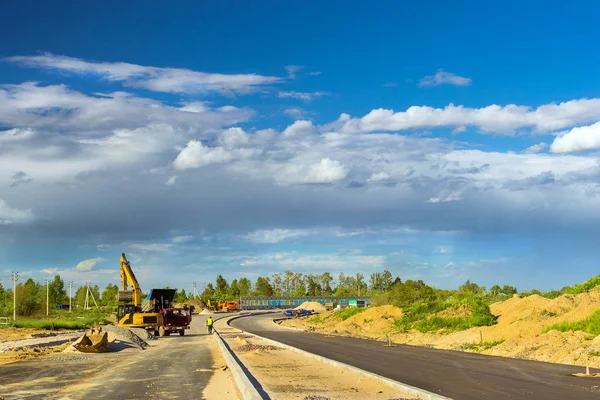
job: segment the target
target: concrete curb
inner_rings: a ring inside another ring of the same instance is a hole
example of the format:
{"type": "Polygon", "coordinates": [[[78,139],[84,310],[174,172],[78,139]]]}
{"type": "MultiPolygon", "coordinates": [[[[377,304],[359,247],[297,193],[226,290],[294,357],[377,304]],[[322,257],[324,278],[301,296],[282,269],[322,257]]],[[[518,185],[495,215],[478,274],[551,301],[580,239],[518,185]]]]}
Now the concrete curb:
{"type": "Polygon", "coordinates": [[[291,330],[305,332],[305,330],[301,328],[292,327],[284,326],[277,324],[277,321],[287,320],[289,318],[277,318],[272,320],[273,322],[278,328],[291,330]]]}
{"type": "Polygon", "coordinates": [[[236,384],[244,400],[263,400],[263,398],[256,389],[242,369],[239,363],[234,359],[233,354],[228,348],[216,330],[215,330],[213,335],[222,354],[232,374],[236,384]]]}
{"type": "MultiPolygon", "coordinates": [[[[370,378],[396,390],[397,390],[416,396],[420,399],[427,400],[453,400],[453,399],[406,384],[372,373],[350,365],[311,353],[259,335],[244,331],[246,333],[264,340],[273,345],[285,348],[308,357],[315,359],[333,366],[346,369],[354,372],[360,375],[370,378]]],[[[241,316],[233,319],[241,318],[241,316]]]]}

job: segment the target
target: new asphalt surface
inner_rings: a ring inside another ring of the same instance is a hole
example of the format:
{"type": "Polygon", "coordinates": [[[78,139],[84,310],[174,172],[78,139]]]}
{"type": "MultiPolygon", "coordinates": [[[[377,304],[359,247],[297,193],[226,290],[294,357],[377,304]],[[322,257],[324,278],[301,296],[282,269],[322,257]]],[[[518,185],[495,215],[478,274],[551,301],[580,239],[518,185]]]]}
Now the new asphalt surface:
{"type": "MultiPolygon", "coordinates": [[[[387,348],[383,343],[371,340],[342,337],[327,337],[321,334],[296,331],[277,327],[271,320],[282,315],[262,313],[238,318],[230,322],[230,326],[317,354],[413,386],[458,400],[505,399],[582,400],[600,399],[600,378],[575,377],[570,374],[586,372],[584,368],[565,365],[484,355],[455,351],[451,351],[404,345],[397,345],[387,348]]],[[[599,372],[591,369],[590,373],[599,372]]]]}

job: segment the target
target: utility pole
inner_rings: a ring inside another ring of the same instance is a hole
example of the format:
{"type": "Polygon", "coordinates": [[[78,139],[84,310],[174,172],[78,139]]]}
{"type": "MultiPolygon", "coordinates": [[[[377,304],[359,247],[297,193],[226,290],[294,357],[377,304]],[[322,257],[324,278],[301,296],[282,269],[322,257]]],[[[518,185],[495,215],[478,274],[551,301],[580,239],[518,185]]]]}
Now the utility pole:
{"type": "Polygon", "coordinates": [[[46,314],[48,317],[49,311],[49,279],[46,279],[47,293],[46,310],[46,314]]]}
{"type": "Polygon", "coordinates": [[[72,288],[73,282],[71,281],[69,281],[69,309],[71,313],[72,311],[72,288]]]}
{"type": "Polygon", "coordinates": [[[194,297],[196,300],[198,296],[197,289],[197,285],[196,281],[193,282],[194,297]]]}
{"type": "Polygon", "coordinates": [[[13,272],[13,321],[17,320],[16,319],[16,282],[18,278],[18,272],[13,272]]]}
{"type": "Polygon", "coordinates": [[[89,288],[89,282],[86,282],[86,294],[84,306],[84,309],[88,310],[88,304],[89,288]]]}

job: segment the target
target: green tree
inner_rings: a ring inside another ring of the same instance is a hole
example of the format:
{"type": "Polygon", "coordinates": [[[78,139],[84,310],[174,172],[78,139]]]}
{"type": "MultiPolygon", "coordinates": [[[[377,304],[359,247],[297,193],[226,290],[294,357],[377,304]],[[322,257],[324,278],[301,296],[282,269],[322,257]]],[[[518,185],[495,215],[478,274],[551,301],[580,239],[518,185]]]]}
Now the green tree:
{"type": "Polygon", "coordinates": [[[506,294],[507,296],[511,296],[517,293],[517,291],[516,287],[508,285],[503,285],[502,289],[502,293],[506,294]]]}
{"type": "Polygon", "coordinates": [[[320,275],[320,278],[322,292],[321,295],[330,295],[333,291],[332,287],[331,286],[333,282],[333,278],[331,274],[329,272],[325,272],[320,275]]]}
{"type": "Polygon", "coordinates": [[[312,274],[308,274],[310,275],[306,275],[306,295],[311,296],[316,296],[322,293],[322,287],[320,283],[319,282],[319,277],[312,274]]]}
{"type": "Polygon", "coordinates": [[[251,281],[247,278],[246,279],[245,277],[240,279],[238,283],[239,293],[240,296],[249,296],[252,290],[252,285],[251,281]]]}
{"type": "Polygon", "coordinates": [[[105,306],[116,306],[118,302],[117,303],[116,297],[118,293],[119,289],[118,286],[109,283],[104,290],[101,295],[101,298],[100,303],[105,306]]]}
{"type": "MultiPolygon", "coordinates": [[[[41,294],[41,286],[30,278],[23,284],[16,285],[16,294],[17,298],[16,311],[18,315],[28,316],[32,315],[42,309],[40,298],[41,294]]],[[[45,299],[45,292],[44,294],[44,301],[45,299]]]]}
{"type": "Polygon", "coordinates": [[[174,297],[174,302],[177,303],[184,303],[187,299],[187,294],[184,288],[180,289],[182,290],[177,290],[174,297]]]}
{"type": "Polygon", "coordinates": [[[214,300],[213,297],[215,293],[214,287],[213,287],[212,283],[208,283],[205,288],[201,295],[201,298],[205,301],[210,300],[208,299],[214,300]]]}
{"type": "Polygon", "coordinates": [[[228,283],[224,277],[220,274],[219,274],[216,279],[216,288],[215,286],[216,295],[221,298],[224,298],[227,294],[229,287],[228,283]]]}
{"type": "Polygon", "coordinates": [[[67,294],[64,283],[59,274],[56,274],[52,282],[48,284],[48,288],[49,308],[56,308],[57,304],[65,304],[68,300],[67,294]]]}
{"type": "Polygon", "coordinates": [[[228,294],[230,298],[235,299],[239,297],[240,297],[240,290],[238,286],[238,280],[236,279],[234,279],[231,283],[230,285],[228,294]]]}
{"type": "Polygon", "coordinates": [[[255,289],[256,295],[261,296],[272,296],[274,292],[273,293],[273,288],[270,282],[269,278],[258,277],[255,285],[255,289]]]}

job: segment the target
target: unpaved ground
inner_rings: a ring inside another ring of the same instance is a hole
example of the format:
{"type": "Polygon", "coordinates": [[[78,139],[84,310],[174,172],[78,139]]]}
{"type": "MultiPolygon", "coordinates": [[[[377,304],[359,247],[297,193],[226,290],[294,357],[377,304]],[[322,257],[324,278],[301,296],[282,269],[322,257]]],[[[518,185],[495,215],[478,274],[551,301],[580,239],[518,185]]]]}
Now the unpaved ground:
{"type": "MultiPolygon", "coordinates": [[[[455,350],[476,351],[485,354],[583,366],[600,368],[600,338],[584,332],[564,332],[552,331],[542,334],[542,330],[547,326],[557,323],[578,321],[590,316],[600,307],[600,291],[573,295],[564,295],[554,299],[547,299],[537,295],[522,298],[518,296],[490,305],[491,312],[498,317],[498,323],[494,326],[472,328],[468,330],[448,334],[411,332],[407,333],[394,332],[393,321],[402,315],[402,311],[398,308],[390,306],[376,307],[367,310],[344,321],[334,318],[331,312],[322,314],[319,318],[305,317],[283,321],[282,325],[326,334],[366,338],[385,341],[388,334],[393,342],[413,345],[455,350]],[[489,349],[466,350],[465,345],[482,342],[495,343],[489,349]]],[[[446,310],[444,316],[465,316],[469,309],[446,310]]]]}
{"type": "Polygon", "coordinates": [[[288,400],[323,399],[341,399],[354,400],[377,399],[385,400],[392,399],[412,399],[409,395],[394,390],[371,379],[347,370],[341,369],[281,347],[275,347],[263,340],[250,335],[240,333],[235,330],[221,328],[223,338],[243,364],[257,380],[265,391],[273,400],[282,399],[288,400]]]}
{"type": "Polygon", "coordinates": [[[204,325],[204,318],[194,317],[191,328],[184,337],[176,336],[165,337],[149,342],[150,346],[145,349],[126,349],[120,352],[96,354],[70,353],[61,353],[44,356],[31,360],[16,362],[0,366],[0,397],[6,400],[19,399],[36,399],[40,398],[57,399],[174,399],[200,398],[212,400],[231,399],[241,399],[232,385],[233,380],[229,371],[221,369],[225,362],[215,357],[215,344],[213,338],[205,334],[204,325]]]}
{"type": "Polygon", "coordinates": [[[58,346],[38,347],[32,348],[20,348],[0,353],[0,365],[11,363],[17,361],[27,360],[52,354],[60,353],[70,345],[70,343],[66,343],[58,346]]]}
{"type": "Polygon", "coordinates": [[[51,331],[39,329],[24,328],[2,327],[0,330],[0,343],[10,341],[32,338],[36,336],[46,336],[55,334],[70,333],[75,332],[72,330],[59,330],[51,331]]]}

